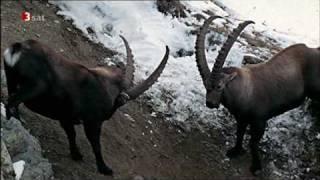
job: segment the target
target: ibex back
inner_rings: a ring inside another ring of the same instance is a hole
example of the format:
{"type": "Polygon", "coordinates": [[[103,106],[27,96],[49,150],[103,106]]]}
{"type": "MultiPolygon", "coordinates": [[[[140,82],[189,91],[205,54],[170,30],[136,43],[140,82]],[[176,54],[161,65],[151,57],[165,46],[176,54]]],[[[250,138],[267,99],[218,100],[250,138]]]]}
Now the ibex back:
{"type": "Polygon", "coordinates": [[[267,120],[272,117],[299,106],[308,97],[314,100],[320,100],[320,48],[309,48],[302,44],[293,45],[283,50],[277,54],[267,62],[254,65],[250,65],[240,68],[232,67],[222,68],[229,51],[243,29],[249,24],[254,22],[248,21],[242,23],[231,33],[226,41],[223,45],[217,57],[211,73],[208,67],[205,55],[204,46],[205,35],[209,25],[213,19],[218,18],[217,16],[212,16],[205,21],[198,35],[196,43],[196,57],[197,65],[207,91],[206,100],[207,107],[212,108],[217,108],[221,102],[234,116],[237,122],[237,139],[235,147],[231,149],[227,152],[227,156],[234,157],[241,155],[244,151],[242,147],[242,142],[247,126],[250,125],[250,133],[251,137],[250,144],[252,159],[251,173],[254,173],[262,168],[258,152],[258,144],[265,130],[267,120]]]}

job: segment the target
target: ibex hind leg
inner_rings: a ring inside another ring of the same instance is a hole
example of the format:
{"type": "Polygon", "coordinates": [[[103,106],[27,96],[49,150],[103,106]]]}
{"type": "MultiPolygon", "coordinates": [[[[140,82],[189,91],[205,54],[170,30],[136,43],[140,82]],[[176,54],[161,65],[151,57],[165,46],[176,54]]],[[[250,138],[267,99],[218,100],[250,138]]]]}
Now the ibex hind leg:
{"type": "MultiPolygon", "coordinates": [[[[318,83],[315,81],[309,86],[308,87],[307,91],[308,96],[311,100],[311,113],[316,117],[318,117],[320,123],[320,111],[319,113],[320,107],[320,80],[318,83]]],[[[320,73],[319,76],[320,78],[320,73]]]]}
{"type": "MultiPolygon", "coordinates": [[[[318,63],[313,66],[319,67],[312,70],[314,71],[310,72],[310,73],[308,77],[310,77],[312,78],[308,78],[307,83],[306,81],[307,92],[309,97],[313,100],[320,101],[320,59],[318,59],[318,63]]],[[[320,56],[320,51],[319,54],[320,56]]]]}
{"type": "Polygon", "coordinates": [[[318,88],[318,86],[314,86],[311,88],[310,89],[308,95],[309,98],[313,101],[315,101],[320,102],[320,84],[318,88]]]}
{"type": "Polygon", "coordinates": [[[315,100],[314,98],[311,102],[310,107],[310,111],[312,116],[316,118],[315,125],[316,128],[317,126],[317,130],[318,128],[320,132],[320,100],[315,100]]]}
{"type": "Polygon", "coordinates": [[[253,175],[257,175],[260,170],[262,170],[261,162],[259,152],[259,142],[260,140],[263,136],[265,130],[266,122],[256,121],[255,122],[257,123],[251,124],[250,131],[251,138],[250,140],[250,144],[252,159],[252,163],[250,169],[253,175]]]}

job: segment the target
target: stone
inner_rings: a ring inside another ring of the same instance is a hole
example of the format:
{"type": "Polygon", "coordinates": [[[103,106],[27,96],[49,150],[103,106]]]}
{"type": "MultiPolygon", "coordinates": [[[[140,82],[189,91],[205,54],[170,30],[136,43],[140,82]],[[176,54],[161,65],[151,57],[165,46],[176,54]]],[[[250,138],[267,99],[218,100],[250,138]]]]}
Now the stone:
{"type": "MultiPolygon", "coordinates": [[[[2,142],[5,144],[13,162],[22,160],[26,162],[24,169],[21,179],[25,179],[42,180],[50,179],[53,177],[53,173],[51,164],[49,163],[47,159],[43,158],[42,153],[41,147],[37,139],[30,134],[22,125],[20,121],[14,118],[7,120],[3,117],[1,117],[2,135],[2,142]]],[[[3,154],[1,151],[1,155],[3,154]]],[[[8,179],[4,177],[6,180],[8,179]]]]}
{"type": "Polygon", "coordinates": [[[2,140],[1,143],[1,179],[9,180],[13,180],[15,179],[15,175],[13,167],[11,158],[9,153],[4,142],[2,140]]]}

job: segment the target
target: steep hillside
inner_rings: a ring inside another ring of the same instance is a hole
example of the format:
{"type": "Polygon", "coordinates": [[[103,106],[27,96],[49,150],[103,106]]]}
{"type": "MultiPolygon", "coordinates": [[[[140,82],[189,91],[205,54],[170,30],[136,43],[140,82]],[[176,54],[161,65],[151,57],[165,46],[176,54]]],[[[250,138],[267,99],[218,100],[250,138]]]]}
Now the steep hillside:
{"type": "MultiPolygon", "coordinates": [[[[58,122],[33,113],[22,105],[20,109],[24,122],[24,126],[39,140],[43,150],[43,155],[51,163],[55,179],[131,179],[135,178],[156,179],[225,179],[254,178],[249,171],[251,159],[249,153],[238,159],[230,160],[224,154],[235,142],[235,120],[223,106],[216,110],[211,110],[205,107],[205,92],[195,63],[194,54],[195,33],[205,18],[213,14],[227,16],[228,12],[211,2],[187,2],[175,3],[177,9],[165,9],[171,6],[149,1],[139,2],[76,2],[72,1],[47,3],[43,2],[23,3],[12,1],[3,1],[1,5],[1,55],[9,44],[31,38],[40,40],[71,60],[92,67],[100,63],[123,61],[125,49],[118,35],[122,34],[127,38],[135,56],[135,83],[148,76],[161,59],[166,44],[170,46],[171,52],[168,65],[158,82],[143,96],[119,109],[112,118],[104,123],[101,142],[104,159],[115,171],[114,177],[105,177],[96,172],[95,161],[91,148],[84,134],[82,126],[77,126],[77,141],[84,156],[84,162],[73,162],[69,156],[67,138],[58,122]],[[22,22],[20,16],[25,9],[35,15],[44,16],[44,21],[22,22]]],[[[320,179],[320,140],[319,109],[319,105],[312,104],[308,100],[304,105],[271,120],[261,146],[263,159],[264,171],[258,178],[265,179],[320,179]]],[[[262,25],[254,25],[245,30],[230,53],[227,62],[228,66],[242,66],[243,55],[254,55],[265,61],[285,47],[295,42],[287,35],[277,33],[262,25]]],[[[210,66],[227,34],[241,22],[230,16],[225,20],[217,20],[212,26],[207,38],[207,54],[210,66]]],[[[6,88],[2,85],[1,94],[1,101],[6,102],[7,97],[6,88]]]]}

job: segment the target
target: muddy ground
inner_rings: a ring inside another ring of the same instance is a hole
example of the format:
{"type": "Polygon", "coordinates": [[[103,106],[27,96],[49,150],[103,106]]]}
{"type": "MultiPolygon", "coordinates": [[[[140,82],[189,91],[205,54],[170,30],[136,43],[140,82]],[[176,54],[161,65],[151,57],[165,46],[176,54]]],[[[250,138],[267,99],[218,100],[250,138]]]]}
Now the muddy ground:
{"type": "MultiPolygon", "coordinates": [[[[148,104],[148,97],[143,96],[120,108],[109,121],[105,121],[102,132],[102,150],[104,158],[107,164],[112,167],[115,173],[114,177],[103,176],[97,173],[93,153],[81,125],[76,126],[77,134],[77,142],[84,157],[83,162],[75,162],[69,156],[68,144],[66,136],[57,121],[51,120],[31,112],[22,105],[20,109],[22,116],[25,120],[25,127],[30,130],[31,134],[38,138],[43,149],[43,154],[53,165],[55,179],[67,180],[74,179],[92,180],[107,179],[130,179],[140,176],[150,179],[177,179],[181,180],[196,179],[256,179],[249,174],[250,156],[246,155],[230,163],[226,161],[226,151],[225,140],[220,131],[212,128],[204,132],[194,129],[190,131],[185,131],[180,127],[170,122],[164,120],[164,114],[152,114],[152,109],[148,104]]],[[[27,3],[23,5],[16,1],[1,1],[1,55],[6,47],[14,42],[29,39],[38,39],[70,59],[87,66],[92,67],[107,57],[111,57],[116,53],[90,41],[74,28],[71,23],[56,15],[57,8],[44,2],[35,2],[31,5],[27,3]],[[21,13],[26,9],[34,15],[44,16],[44,21],[23,22],[20,18],[21,13]]],[[[2,88],[1,100],[6,101],[6,90],[2,88]]]]}

